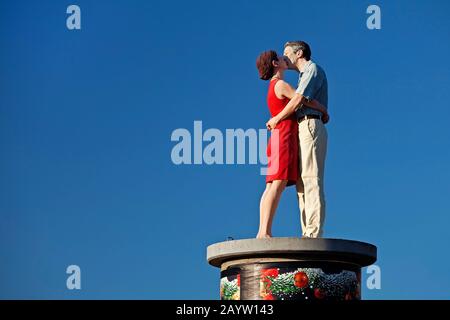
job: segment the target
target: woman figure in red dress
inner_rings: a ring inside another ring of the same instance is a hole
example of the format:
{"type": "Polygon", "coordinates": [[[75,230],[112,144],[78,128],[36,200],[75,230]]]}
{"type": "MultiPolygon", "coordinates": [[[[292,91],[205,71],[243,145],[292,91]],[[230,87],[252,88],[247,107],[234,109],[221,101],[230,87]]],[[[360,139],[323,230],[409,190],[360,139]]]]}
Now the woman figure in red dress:
{"type": "MultiPolygon", "coordinates": [[[[268,238],[272,237],[272,222],[282,193],[286,186],[295,185],[299,177],[299,154],[298,125],[295,113],[289,117],[277,124],[276,129],[273,130],[267,146],[268,165],[268,169],[266,177],[266,187],[260,202],[260,221],[259,230],[256,238],[268,238]]],[[[262,53],[257,59],[256,63],[261,80],[270,80],[267,97],[267,101],[271,117],[276,116],[287,105],[289,101],[295,94],[295,89],[291,87],[288,83],[284,81],[284,71],[289,68],[287,61],[284,56],[279,56],[275,51],[271,50],[262,53]]],[[[308,107],[314,108],[319,110],[326,116],[328,111],[316,100],[307,103],[308,107]]]]}

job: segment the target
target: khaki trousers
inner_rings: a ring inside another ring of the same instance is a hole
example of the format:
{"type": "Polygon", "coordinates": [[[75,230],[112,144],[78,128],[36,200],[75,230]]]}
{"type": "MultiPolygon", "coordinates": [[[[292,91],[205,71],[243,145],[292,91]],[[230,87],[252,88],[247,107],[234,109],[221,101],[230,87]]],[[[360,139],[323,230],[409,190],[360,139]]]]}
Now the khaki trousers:
{"type": "Polygon", "coordinates": [[[322,237],[325,217],[324,175],[325,160],[326,156],[328,135],[325,126],[320,119],[307,119],[299,123],[299,164],[301,176],[296,185],[298,200],[299,204],[302,233],[304,237],[322,237]]]}

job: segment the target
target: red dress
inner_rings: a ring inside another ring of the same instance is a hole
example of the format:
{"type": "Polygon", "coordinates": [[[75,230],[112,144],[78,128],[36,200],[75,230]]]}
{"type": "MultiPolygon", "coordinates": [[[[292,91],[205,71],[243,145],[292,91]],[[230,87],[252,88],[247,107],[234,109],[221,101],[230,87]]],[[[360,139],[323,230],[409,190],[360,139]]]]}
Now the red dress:
{"type": "MultiPolygon", "coordinates": [[[[288,180],[287,185],[295,185],[299,177],[299,156],[298,127],[295,112],[292,115],[278,123],[276,127],[272,132],[267,147],[268,165],[268,169],[266,177],[266,183],[276,180],[288,180]],[[276,138],[278,134],[278,140],[276,138]]],[[[275,95],[275,85],[279,79],[275,79],[270,82],[267,98],[268,107],[272,117],[273,117],[283,110],[290,100],[288,98],[280,99],[275,95]]]]}

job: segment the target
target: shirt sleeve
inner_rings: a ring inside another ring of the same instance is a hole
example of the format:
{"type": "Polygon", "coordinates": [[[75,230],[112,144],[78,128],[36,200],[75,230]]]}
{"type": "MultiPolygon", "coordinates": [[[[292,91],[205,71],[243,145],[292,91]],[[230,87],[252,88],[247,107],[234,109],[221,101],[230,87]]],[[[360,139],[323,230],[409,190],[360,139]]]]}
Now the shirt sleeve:
{"type": "Polygon", "coordinates": [[[308,69],[303,72],[300,79],[299,85],[296,92],[302,95],[309,100],[315,99],[314,98],[316,91],[320,88],[321,78],[318,72],[316,64],[311,64],[308,69]]]}

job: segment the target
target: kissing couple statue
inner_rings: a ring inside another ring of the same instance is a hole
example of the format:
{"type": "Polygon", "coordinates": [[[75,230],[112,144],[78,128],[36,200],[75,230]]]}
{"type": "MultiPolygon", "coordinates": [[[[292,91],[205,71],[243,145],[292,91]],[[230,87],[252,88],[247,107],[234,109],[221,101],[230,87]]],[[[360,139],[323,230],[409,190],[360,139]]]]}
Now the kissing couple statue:
{"type": "Polygon", "coordinates": [[[266,123],[267,129],[273,131],[267,146],[268,166],[268,175],[266,175],[266,186],[260,201],[260,219],[259,230],[256,238],[272,238],[272,222],[282,193],[286,186],[296,185],[302,232],[302,236],[306,238],[313,238],[322,237],[325,217],[324,172],[328,136],[325,124],[329,121],[328,108],[328,88],[326,75],[323,69],[311,60],[311,48],[305,41],[289,41],[284,46],[283,56],[272,50],[261,53],[256,60],[256,65],[261,79],[269,82],[267,97],[267,103],[272,118],[266,123]],[[296,70],[299,74],[297,90],[284,80],[284,74],[286,70],[296,70]],[[278,134],[273,134],[276,129],[278,134]]]}

